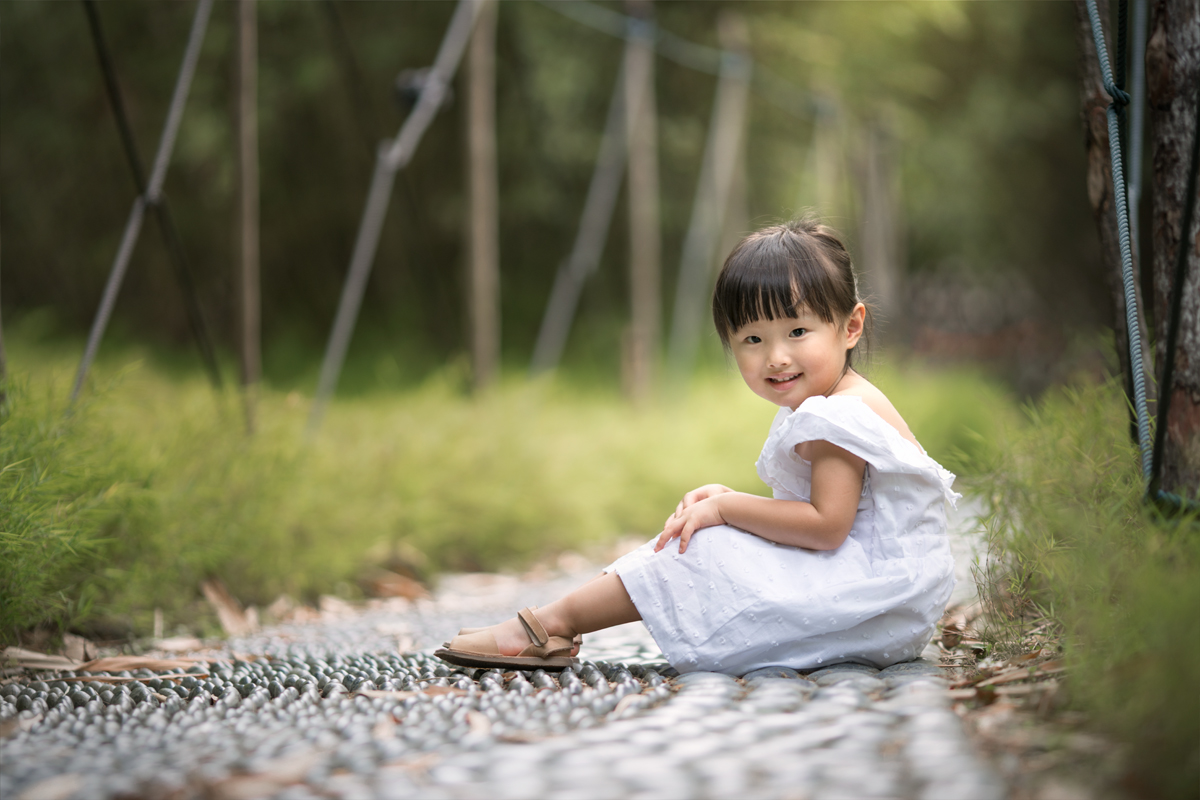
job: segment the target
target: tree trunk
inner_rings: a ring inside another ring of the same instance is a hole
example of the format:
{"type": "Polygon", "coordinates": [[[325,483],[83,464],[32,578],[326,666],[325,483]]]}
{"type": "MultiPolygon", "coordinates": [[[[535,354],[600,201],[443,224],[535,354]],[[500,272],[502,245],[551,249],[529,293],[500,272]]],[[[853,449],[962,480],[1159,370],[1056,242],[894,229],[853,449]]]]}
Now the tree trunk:
{"type": "Polygon", "coordinates": [[[260,309],[258,124],[257,113],[257,33],[256,0],[240,0],[238,7],[238,115],[239,240],[240,288],[239,294],[241,315],[240,336],[241,378],[247,430],[253,432],[255,425],[255,403],[257,386],[261,378],[260,309]]]}
{"type": "Polygon", "coordinates": [[[1200,488],[1200,239],[1195,218],[1185,236],[1187,255],[1185,286],[1172,286],[1179,249],[1192,140],[1195,134],[1197,93],[1200,88],[1200,8],[1194,0],[1156,0],[1151,7],[1150,35],[1146,57],[1148,93],[1152,134],[1153,189],[1152,198],[1153,281],[1158,375],[1163,375],[1170,297],[1181,292],[1181,310],[1172,385],[1160,388],[1163,397],[1170,396],[1162,462],[1161,489],[1194,498],[1200,488]]]}
{"type": "Polygon", "coordinates": [[[488,0],[479,13],[468,51],[468,93],[467,114],[469,161],[469,259],[469,308],[471,324],[471,348],[475,390],[485,389],[494,379],[498,369],[500,346],[498,193],[495,106],[495,45],[498,5],[494,0],[488,0]]]}
{"type": "MultiPolygon", "coordinates": [[[[1085,1],[1075,0],[1077,23],[1077,38],[1080,54],[1082,116],[1087,157],[1087,187],[1089,200],[1099,233],[1104,274],[1110,291],[1114,337],[1120,368],[1128,398],[1134,397],[1122,277],[1121,256],[1115,210],[1106,110],[1111,100],[1105,91],[1085,1]]],[[[1141,337],[1144,371],[1152,363],[1146,317],[1144,313],[1138,315],[1141,337]]],[[[1140,309],[1146,309],[1141,297],[1137,255],[1134,251],[1133,262],[1136,301],[1140,309]]],[[[1152,381],[1147,381],[1148,412],[1153,415],[1156,395],[1152,381]]],[[[1102,21],[1110,19],[1107,0],[1097,0],[1102,21]]],[[[1131,420],[1131,428],[1136,439],[1136,428],[1131,420]]]]}
{"type": "MultiPolygon", "coordinates": [[[[627,82],[627,154],[630,226],[630,269],[631,323],[628,340],[626,384],[634,400],[644,399],[651,391],[657,371],[661,325],[661,249],[654,58],[653,41],[648,35],[636,33],[627,40],[625,55],[625,78],[627,82]]],[[[627,9],[632,16],[649,21],[653,14],[652,0],[627,0],[627,9]]]]}

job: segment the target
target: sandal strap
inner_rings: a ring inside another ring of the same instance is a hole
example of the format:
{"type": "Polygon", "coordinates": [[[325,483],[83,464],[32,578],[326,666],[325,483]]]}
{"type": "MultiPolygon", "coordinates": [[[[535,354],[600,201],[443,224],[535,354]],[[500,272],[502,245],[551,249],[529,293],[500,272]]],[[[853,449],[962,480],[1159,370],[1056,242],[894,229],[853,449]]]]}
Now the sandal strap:
{"type": "Polygon", "coordinates": [[[537,619],[530,608],[524,608],[518,612],[518,618],[525,628],[532,641],[540,647],[545,647],[551,638],[548,634],[545,629],[537,619]]]}
{"type": "Polygon", "coordinates": [[[533,642],[520,653],[520,657],[545,658],[560,656],[568,656],[573,648],[573,642],[565,637],[549,636],[545,644],[539,645],[533,642]]]}

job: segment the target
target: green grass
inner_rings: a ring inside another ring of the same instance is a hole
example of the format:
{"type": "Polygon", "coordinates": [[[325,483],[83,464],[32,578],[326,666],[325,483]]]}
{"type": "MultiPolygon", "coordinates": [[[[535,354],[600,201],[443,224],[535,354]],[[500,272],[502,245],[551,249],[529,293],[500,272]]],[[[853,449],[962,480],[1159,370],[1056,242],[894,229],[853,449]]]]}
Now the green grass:
{"type": "MultiPolygon", "coordinates": [[[[211,626],[197,592],[200,581],[217,576],[245,603],[266,604],[282,591],[307,600],[327,591],[354,592],[354,581],[369,566],[400,558],[428,570],[509,568],[623,535],[651,536],[685,490],[710,481],[761,493],[753,465],[775,409],[752,395],[730,371],[698,375],[689,389],[634,409],[602,381],[508,380],[479,398],[464,394],[462,368],[454,364],[408,388],[367,388],[333,404],[320,435],[308,443],[302,437],[309,399],[295,391],[262,389],[257,434],[245,435],[236,392],[216,395],[194,371],[171,366],[171,357],[126,346],[108,348],[76,413],[63,414],[79,344],[18,329],[10,337],[11,397],[0,421],[0,639],[37,625],[60,629],[107,617],[145,634],[156,606],[172,621],[211,626]]],[[[1051,390],[1022,417],[1005,391],[978,373],[885,362],[870,371],[932,455],[964,476],[993,506],[988,532],[997,561],[990,599],[1015,628],[1028,613],[1050,615],[1063,625],[1072,701],[1113,737],[1129,744],[1131,779],[1148,794],[1188,796],[1200,776],[1200,580],[1200,535],[1194,521],[1166,522],[1141,503],[1141,487],[1121,394],[1111,385],[1051,390]]]]}
{"type": "MultiPolygon", "coordinates": [[[[0,428],[0,530],[0,636],[36,625],[66,627],[102,617],[144,634],[157,606],[171,623],[211,624],[197,591],[202,580],[217,576],[245,603],[266,604],[282,593],[309,600],[324,592],[352,593],[365,568],[398,558],[428,571],[517,568],[539,558],[628,535],[652,536],[684,492],[708,481],[763,493],[753,467],[775,408],[749,393],[732,370],[701,374],[688,389],[636,408],[600,382],[510,379],[478,398],[463,392],[461,369],[453,364],[411,388],[361,392],[333,403],[319,436],[307,442],[303,434],[310,399],[294,391],[261,390],[256,434],[245,435],[237,392],[215,394],[197,372],[171,367],[163,355],[126,346],[107,348],[75,413],[63,417],[79,344],[17,327],[8,341],[15,389],[0,428]]],[[[951,463],[956,452],[977,446],[1012,405],[1003,392],[978,375],[882,365],[874,373],[931,453],[951,463]]]]}
{"type": "Polygon", "coordinates": [[[1200,778],[1200,555],[1200,527],[1195,519],[1166,520],[1144,503],[1137,451],[1130,441],[1123,395],[1115,384],[1082,384],[1052,391],[1029,409],[1025,422],[1007,429],[1004,448],[993,451],[989,475],[978,484],[989,495],[993,514],[987,530],[996,559],[989,594],[995,637],[1012,639],[1024,618],[1047,615],[1062,625],[1072,701],[1112,737],[1128,745],[1128,784],[1138,796],[1194,797],[1200,778]]]}

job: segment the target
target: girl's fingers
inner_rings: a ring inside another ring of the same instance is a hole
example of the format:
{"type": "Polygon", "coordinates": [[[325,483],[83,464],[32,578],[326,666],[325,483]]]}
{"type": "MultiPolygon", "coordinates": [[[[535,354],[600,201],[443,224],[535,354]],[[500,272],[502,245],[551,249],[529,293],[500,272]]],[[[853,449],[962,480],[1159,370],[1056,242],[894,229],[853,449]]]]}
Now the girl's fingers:
{"type": "Polygon", "coordinates": [[[671,539],[675,538],[678,534],[678,521],[674,520],[674,524],[672,524],[673,520],[668,520],[668,523],[660,534],[655,546],[655,552],[662,550],[671,539]]]}
{"type": "Polygon", "coordinates": [[[653,551],[657,552],[661,551],[669,539],[665,530],[659,535],[653,551]]]}
{"type": "Polygon", "coordinates": [[[689,541],[692,536],[694,531],[690,522],[684,528],[680,536],[680,544],[679,551],[681,554],[685,552],[689,541]]]}

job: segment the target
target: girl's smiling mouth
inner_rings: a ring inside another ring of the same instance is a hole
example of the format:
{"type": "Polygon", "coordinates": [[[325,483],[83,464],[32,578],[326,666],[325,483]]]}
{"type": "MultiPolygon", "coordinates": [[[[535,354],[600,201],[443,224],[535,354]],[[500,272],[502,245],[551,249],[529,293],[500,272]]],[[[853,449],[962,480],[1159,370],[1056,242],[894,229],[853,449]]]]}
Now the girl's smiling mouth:
{"type": "Polygon", "coordinates": [[[802,373],[787,373],[778,375],[766,377],[768,382],[776,386],[783,386],[789,384],[800,376],[802,373]]]}

